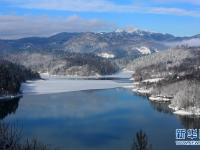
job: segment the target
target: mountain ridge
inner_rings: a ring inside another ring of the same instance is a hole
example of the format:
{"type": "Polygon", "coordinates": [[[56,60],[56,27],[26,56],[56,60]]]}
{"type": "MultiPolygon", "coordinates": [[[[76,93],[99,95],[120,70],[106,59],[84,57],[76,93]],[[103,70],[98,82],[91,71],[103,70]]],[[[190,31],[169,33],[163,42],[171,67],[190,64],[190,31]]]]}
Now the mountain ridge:
{"type": "Polygon", "coordinates": [[[193,39],[200,39],[200,35],[196,35],[189,37],[177,37],[171,34],[163,33],[159,33],[140,30],[135,30],[137,31],[129,32],[124,31],[120,32],[102,32],[98,33],[92,32],[62,32],[49,37],[31,37],[23,38],[15,40],[0,40],[0,49],[3,54],[8,53],[14,53],[26,51],[35,52],[54,52],[58,53],[61,51],[69,52],[86,53],[93,53],[97,55],[100,53],[109,53],[115,55],[115,57],[136,56],[140,56],[145,55],[141,52],[137,50],[141,48],[141,47],[145,47],[150,49],[151,53],[159,51],[165,50],[178,44],[179,43],[187,41],[193,39]]]}

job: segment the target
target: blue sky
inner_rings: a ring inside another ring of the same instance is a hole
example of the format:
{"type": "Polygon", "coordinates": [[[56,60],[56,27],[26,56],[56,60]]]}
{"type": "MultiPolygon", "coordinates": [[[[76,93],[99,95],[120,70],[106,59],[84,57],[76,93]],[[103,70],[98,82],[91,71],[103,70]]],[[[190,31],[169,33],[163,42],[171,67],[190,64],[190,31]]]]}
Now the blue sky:
{"type": "Polygon", "coordinates": [[[65,31],[68,32],[80,32],[91,31],[95,32],[106,31],[112,31],[118,28],[137,28],[156,32],[169,33],[179,36],[184,36],[200,34],[200,0],[0,0],[0,38],[17,38],[29,36],[48,36],[56,33],[65,31]]]}

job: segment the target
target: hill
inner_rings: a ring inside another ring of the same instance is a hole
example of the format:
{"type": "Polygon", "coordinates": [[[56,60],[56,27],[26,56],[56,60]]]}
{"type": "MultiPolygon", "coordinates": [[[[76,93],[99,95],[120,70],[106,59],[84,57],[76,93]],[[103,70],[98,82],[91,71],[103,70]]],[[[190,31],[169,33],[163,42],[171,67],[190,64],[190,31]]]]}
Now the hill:
{"type": "Polygon", "coordinates": [[[137,92],[148,95],[150,100],[161,102],[169,101],[171,103],[170,106],[172,108],[178,113],[191,114],[200,114],[200,94],[199,96],[200,90],[200,48],[195,48],[183,47],[169,50],[164,52],[158,53],[141,58],[137,59],[129,64],[128,68],[135,71],[133,77],[135,81],[135,85],[134,88],[137,92]]]}
{"type": "Polygon", "coordinates": [[[10,54],[6,56],[7,60],[10,60],[15,63],[20,64],[37,72],[43,73],[47,73],[53,75],[77,75],[82,76],[99,75],[103,75],[117,73],[115,72],[119,71],[119,67],[112,60],[100,57],[93,54],[68,53],[63,52],[63,53],[56,54],[48,53],[39,53],[21,52],[23,53],[14,54],[10,54]]]}
{"type": "Polygon", "coordinates": [[[0,94],[1,96],[12,95],[18,94],[20,89],[21,83],[26,81],[27,80],[31,80],[40,78],[39,74],[32,71],[31,70],[24,67],[23,66],[14,64],[8,61],[0,59],[0,94]]]}

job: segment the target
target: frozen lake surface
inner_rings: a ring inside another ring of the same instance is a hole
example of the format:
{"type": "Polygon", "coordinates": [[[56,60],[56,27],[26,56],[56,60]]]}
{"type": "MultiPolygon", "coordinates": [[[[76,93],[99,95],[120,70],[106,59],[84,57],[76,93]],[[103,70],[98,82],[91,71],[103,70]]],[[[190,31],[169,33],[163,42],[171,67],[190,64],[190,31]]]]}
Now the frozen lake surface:
{"type": "Polygon", "coordinates": [[[76,91],[88,90],[101,89],[107,89],[121,87],[128,86],[132,84],[129,80],[131,76],[131,72],[121,72],[117,74],[113,75],[98,77],[80,78],[82,77],[71,78],[56,76],[58,77],[48,77],[47,76],[45,80],[27,81],[27,82],[22,84],[21,89],[25,95],[29,94],[43,94],[58,93],[76,91]]]}

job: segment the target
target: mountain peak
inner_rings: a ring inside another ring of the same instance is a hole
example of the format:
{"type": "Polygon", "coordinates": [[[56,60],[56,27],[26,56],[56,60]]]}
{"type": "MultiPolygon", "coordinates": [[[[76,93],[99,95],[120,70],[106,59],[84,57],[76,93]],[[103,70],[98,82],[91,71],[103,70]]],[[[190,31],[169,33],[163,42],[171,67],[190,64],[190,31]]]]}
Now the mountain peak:
{"type": "Polygon", "coordinates": [[[122,29],[124,28],[119,28],[114,31],[117,33],[125,32],[129,33],[133,33],[139,31],[139,29],[130,27],[131,28],[126,28],[122,29]]]}

